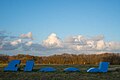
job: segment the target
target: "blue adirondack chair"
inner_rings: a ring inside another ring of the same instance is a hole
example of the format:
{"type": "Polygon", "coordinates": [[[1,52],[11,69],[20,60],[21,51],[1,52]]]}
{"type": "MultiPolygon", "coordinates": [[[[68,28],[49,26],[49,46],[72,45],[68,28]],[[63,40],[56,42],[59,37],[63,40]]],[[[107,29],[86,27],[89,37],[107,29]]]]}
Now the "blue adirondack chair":
{"type": "Polygon", "coordinates": [[[67,72],[77,72],[81,71],[77,68],[73,67],[68,67],[70,68],[65,68],[64,71],[67,72]]]}
{"type": "Polygon", "coordinates": [[[17,65],[18,65],[22,62],[19,60],[13,60],[9,62],[7,67],[4,68],[4,71],[18,71],[18,69],[17,65]]]}
{"type": "Polygon", "coordinates": [[[24,69],[25,72],[30,71],[32,71],[34,65],[34,61],[32,60],[28,60],[26,63],[26,65],[24,69]]]}
{"type": "Polygon", "coordinates": [[[47,68],[42,68],[38,71],[43,72],[52,72],[56,71],[56,69],[52,67],[45,67],[47,68]]]}
{"type": "Polygon", "coordinates": [[[109,62],[100,62],[99,67],[97,68],[91,68],[86,71],[88,72],[107,72],[108,70],[109,62]]]}

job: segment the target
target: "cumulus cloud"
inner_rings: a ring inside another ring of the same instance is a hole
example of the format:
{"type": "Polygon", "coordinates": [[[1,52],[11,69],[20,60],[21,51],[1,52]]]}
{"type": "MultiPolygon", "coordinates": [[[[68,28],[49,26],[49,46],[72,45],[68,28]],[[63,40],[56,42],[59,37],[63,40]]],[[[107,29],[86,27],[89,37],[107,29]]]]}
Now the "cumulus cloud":
{"type": "Polygon", "coordinates": [[[114,41],[106,43],[107,46],[109,50],[120,50],[120,42],[115,42],[114,41]]]}
{"type": "Polygon", "coordinates": [[[104,41],[104,37],[103,35],[99,35],[94,37],[88,37],[81,35],[71,36],[66,38],[62,41],[55,33],[51,33],[53,34],[49,35],[47,39],[43,41],[43,45],[48,48],[52,48],[50,47],[56,48],[56,47],[60,49],[60,50],[64,49],[66,51],[70,49],[78,52],[85,51],[85,52],[87,51],[91,52],[90,51],[94,52],[101,51],[107,52],[109,49],[109,51],[113,51],[114,53],[114,50],[120,50],[120,46],[119,48],[120,42],[106,42],[104,41]]]}
{"type": "Polygon", "coordinates": [[[98,41],[97,40],[96,49],[101,50],[105,49],[106,46],[104,41],[102,40],[98,41]]]}
{"type": "Polygon", "coordinates": [[[74,54],[83,53],[94,53],[107,52],[111,52],[120,51],[120,42],[113,42],[115,41],[108,42],[104,41],[104,37],[103,35],[99,35],[94,37],[87,37],[82,35],[78,35],[72,36],[67,37],[64,39],[63,40],[58,37],[55,33],[51,33],[47,38],[48,39],[43,40],[42,43],[37,43],[37,42],[35,43],[33,39],[32,32],[30,32],[26,34],[21,34],[21,35],[17,37],[18,36],[13,37],[11,36],[7,36],[3,33],[5,32],[0,32],[0,50],[5,51],[13,51],[13,49],[16,53],[17,51],[26,52],[26,50],[29,54],[29,52],[40,53],[52,54],[53,53],[76,53],[74,54]]]}
{"type": "Polygon", "coordinates": [[[69,37],[64,40],[64,47],[72,49],[79,51],[82,51],[80,50],[84,51],[89,50],[95,51],[102,50],[100,51],[111,50],[120,49],[119,44],[120,43],[110,42],[105,42],[104,40],[104,36],[103,35],[99,35],[94,37],[87,37],[80,35],[76,35],[78,36],[73,36],[69,37]]]}
{"type": "Polygon", "coordinates": [[[78,36],[73,36],[69,37],[64,40],[64,47],[69,48],[76,50],[81,50],[85,48],[86,46],[84,45],[88,44],[86,42],[87,38],[81,35],[76,35],[78,36]]]}
{"type": "Polygon", "coordinates": [[[21,34],[21,36],[20,37],[16,36],[10,36],[12,35],[7,36],[9,35],[4,31],[0,31],[0,50],[15,50],[20,48],[21,46],[22,48],[22,44],[24,44],[28,46],[30,46],[32,43],[32,41],[26,40],[25,42],[24,38],[28,39],[32,39],[32,33],[30,32],[26,34],[21,34]]]}
{"type": "Polygon", "coordinates": [[[22,40],[20,39],[12,41],[9,43],[14,46],[22,42],[22,40]]]}
{"type": "Polygon", "coordinates": [[[24,51],[41,51],[39,52],[43,51],[48,50],[40,44],[31,42],[27,42],[28,43],[23,43],[21,49],[24,51]],[[29,43],[29,45],[27,44],[29,43]]]}
{"type": "Polygon", "coordinates": [[[5,31],[0,31],[0,44],[1,46],[3,42],[7,36],[6,35],[5,31]]]}
{"type": "Polygon", "coordinates": [[[90,40],[86,41],[86,42],[89,48],[95,49],[96,47],[96,42],[92,40],[90,40]]]}
{"type": "Polygon", "coordinates": [[[33,43],[33,41],[29,41],[25,44],[28,46],[31,46],[33,43]]]}
{"type": "Polygon", "coordinates": [[[89,38],[94,41],[104,40],[104,35],[98,35],[96,36],[89,38]]]}
{"type": "Polygon", "coordinates": [[[22,34],[21,33],[20,38],[27,39],[33,39],[33,37],[32,32],[28,32],[27,34],[22,34]]]}
{"type": "Polygon", "coordinates": [[[18,45],[14,45],[14,47],[11,43],[7,42],[8,43],[4,43],[1,47],[1,50],[14,50],[18,48],[20,46],[18,45]]]}
{"type": "Polygon", "coordinates": [[[53,34],[50,34],[46,40],[43,40],[43,46],[50,48],[58,47],[62,47],[62,41],[55,33],[51,33],[53,34]]]}

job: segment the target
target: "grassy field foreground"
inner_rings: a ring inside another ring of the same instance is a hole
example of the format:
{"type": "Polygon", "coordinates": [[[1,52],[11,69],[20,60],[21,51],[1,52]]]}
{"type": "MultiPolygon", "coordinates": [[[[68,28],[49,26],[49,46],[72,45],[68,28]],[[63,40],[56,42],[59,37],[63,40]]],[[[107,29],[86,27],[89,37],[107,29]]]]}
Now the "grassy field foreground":
{"type": "MultiPolygon", "coordinates": [[[[6,65],[0,65],[0,80],[120,80],[120,70],[108,72],[106,73],[88,73],[85,71],[91,67],[99,67],[96,65],[97,66],[93,65],[35,65],[33,71],[31,72],[24,72],[23,69],[24,65],[20,66],[20,70],[17,72],[4,72],[3,69],[6,65]],[[39,69],[43,67],[53,67],[57,69],[57,71],[55,72],[39,72],[39,69]],[[80,72],[63,72],[64,68],[68,68],[66,67],[75,67],[80,69],[80,72]]],[[[120,65],[110,65],[109,68],[120,67],[120,65]]]]}

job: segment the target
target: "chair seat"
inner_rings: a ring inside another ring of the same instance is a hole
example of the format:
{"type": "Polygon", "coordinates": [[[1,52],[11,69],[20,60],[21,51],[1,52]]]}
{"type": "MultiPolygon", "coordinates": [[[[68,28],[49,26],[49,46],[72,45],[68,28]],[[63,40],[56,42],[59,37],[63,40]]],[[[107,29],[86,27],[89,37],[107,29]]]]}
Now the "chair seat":
{"type": "Polygon", "coordinates": [[[100,62],[99,67],[97,68],[91,68],[86,71],[88,72],[107,72],[108,70],[109,62],[100,62]]]}
{"type": "Polygon", "coordinates": [[[99,69],[97,68],[91,68],[86,71],[88,72],[99,72],[99,69]]]}
{"type": "Polygon", "coordinates": [[[74,72],[81,71],[77,68],[71,67],[67,68],[65,68],[64,71],[67,72],[74,72]]]}
{"type": "Polygon", "coordinates": [[[42,68],[38,71],[43,72],[52,72],[56,71],[56,69],[52,67],[45,67],[47,68],[42,68]]]}

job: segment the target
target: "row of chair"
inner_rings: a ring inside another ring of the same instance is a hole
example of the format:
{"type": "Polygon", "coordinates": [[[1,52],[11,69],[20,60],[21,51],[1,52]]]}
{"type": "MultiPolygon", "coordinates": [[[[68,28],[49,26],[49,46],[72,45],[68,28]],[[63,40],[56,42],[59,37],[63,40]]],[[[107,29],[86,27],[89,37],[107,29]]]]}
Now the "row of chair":
{"type": "MultiPolygon", "coordinates": [[[[86,71],[88,72],[107,72],[108,70],[109,62],[100,62],[99,67],[97,68],[91,68],[86,71]]],[[[18,65],[22,62],[19,60],[13,60],[9,62],[7,67],[4,68],[4,71],[18,71],[18,69],[17,65],[18,65]]],[[[24,69],[25,72],[32,71],[33,70],[34,62],[33,60],[29,60],[26,62],[26,67],[25,65],[24,69]]],[[[56,71],[56,69],[52,67],[44,67],[46,68],[42,68],[38,71],[45,72],[52,72],[56,71]]],[[[67,72],[77,72],[81,71],[77,68],[73,67],[68,67],[70,68],[65,68],[64,71],[67,72]]]]}

